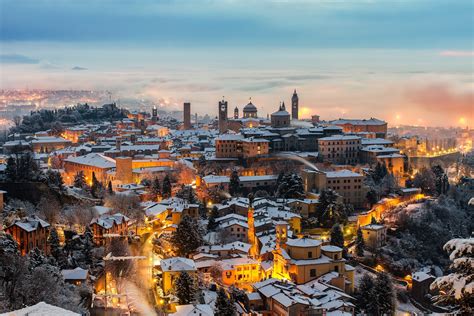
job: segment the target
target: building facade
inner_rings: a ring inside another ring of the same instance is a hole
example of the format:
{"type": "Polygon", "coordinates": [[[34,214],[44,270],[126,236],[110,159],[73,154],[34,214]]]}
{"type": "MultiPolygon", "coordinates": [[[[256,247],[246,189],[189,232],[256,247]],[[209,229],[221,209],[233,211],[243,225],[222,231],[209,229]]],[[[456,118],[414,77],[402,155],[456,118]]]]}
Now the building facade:
{"type": "Polygon", "coordinates": [[[322,160],[337,164],[354,164],[358,163],[359,159],[359,152],[361,148],[361,138],[357,136],[345,135],[333,135],[335,136],[325,137],[318,139],[318,143],[319,153],[322,160]]]}

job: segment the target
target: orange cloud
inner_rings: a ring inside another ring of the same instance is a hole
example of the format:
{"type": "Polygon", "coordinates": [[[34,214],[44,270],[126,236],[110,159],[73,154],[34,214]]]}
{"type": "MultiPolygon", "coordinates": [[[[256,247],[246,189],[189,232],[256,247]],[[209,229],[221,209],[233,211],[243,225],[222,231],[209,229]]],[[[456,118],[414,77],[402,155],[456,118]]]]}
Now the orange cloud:
{"type": "Polygon", "coordinates": [[[462,91],[454,89],[449,84],[440,82],[419,86],[410,87],[405,90],[404,97],[410,104],[418,109],[421,114],[428,118],[433,118],[442,120],[450,125],[460,124],[460,118],[463,117],[463,122],[472,125],[474,112],[474,90],[462,91]]]}

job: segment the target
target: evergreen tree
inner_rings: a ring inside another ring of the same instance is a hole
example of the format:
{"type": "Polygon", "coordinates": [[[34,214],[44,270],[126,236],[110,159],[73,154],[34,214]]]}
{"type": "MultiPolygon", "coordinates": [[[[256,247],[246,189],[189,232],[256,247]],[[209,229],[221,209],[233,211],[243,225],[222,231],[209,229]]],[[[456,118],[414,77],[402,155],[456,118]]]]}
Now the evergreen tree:
{"type": "Polygon", "coordinates": [[[78,172],[77,172],[74,177],[73,186],[77,188],[86,188],[87,184],[85,178],[84,172],[82,170],[78,172]]]}
{"type": "Polygon", "coordinates": [[[109,195],[113,195],[114,193],[112,186],[112,181],[109,181],[108,184],[107,191],[109,195]]]}
{"type": "Polygon", "coordinates": [[[378,223],[375,217],[373,216],[372,215],[370,225],[377,225],[378,223]]]}
{"type": "Polygon", "coordinates": [[[240,179],[238,173],[236,169],[234,169],[231,174],[230,178],[229,187],[229,193],[233,196],[238,195],[236,194],[240,193],[240,179]]]}
{"type": "Polygon", "coordinates": [[[8,180],[13,182],[17,180],[17,166],[16,159],[11,156],[7,159],[7,164],[5,172],[8,180]]]}
{"type": "Polygon", "coordinates": [[[236,309],[234,300],[232,296],[229,298],[225,291],[221,286],[218,290],[215,304],[215,308],[214,311],[216,316],[235,316],[237,315],[237,311],[236,309]]]}
{"type": "Polygon", "coordinates": [[[301,198],[304,194],[304,189],[302,180],[300,176],[294,173],[291,173],[284,175],[280,183],[278,183],[278,188],[276,194],[277,197],[286,198],[301,198]]]}
{"type": "Polygon", "coordinates": [[[357,230],[357,234],[355,244],[355,248],[357,256],[362,257],[364,256],[365,243],[363,237],[361,227],[359,226],[357,230]]]}
{"type": "Polygon", "coordinates": [[[371,207],[378,202],[378,195],[376,190],[372,189],[368,191],[366,197],[367,201],[371,207]]]}
{"type": "Polygon", "coordinates": [[[336,223],[345,223],[349,214],[353,211],[350,207],[341,203],[334,204],[329,204],[326,209],[323,213],[320,220],[320,224],[326,227],[332,227],[336,223]]]}
{"type": "Polygon", "coordinates": [[[396,304],[395,297],[395,293],[392,281],[390,277],[387,273],[379,273],[376,279],[374,288],[376,305],[377,307],[377,315],[393,315],[395,311],[396,304]]]}
{"type": "Polygon", "coordinates": [[[330,244],[342,248],[340,249],[344,249],[344,240],[343,233],[339,224],[337,224],[333,226],[331,230],[330,237],[331,237],[330,244]]]}
{"type": "Polygon", "coordinates": [[[201,171],[206,165],[207,164],[206,159],[204,155],[202,155],[199,157],[198,164],[199,167],[201,171]]]}
{"type": "Polygon", "coordinates": [[[152,180],[151,187],[151,191],[155,198],[160,195],[161,195],[161,185],[159,180],[160,179],[156,177],[152,180]]]}
{"type": "Polygon", "coordinates": [[[323,189],[319,197],[319,203],[317,207],[317,214],[318,222],[322,225],[324,217],[324,213],[327,211],[329,206],[331,205],[335,205],[337,202],[338,196],[336,192],[330,189],[323,189]]]}
{"type": "Polygon", "coordinates": [[[198,226],[197,222],[192,218],[186,215],[182,219],[172,237],[172,242],[175,247],[176,251],[178,255],[186,257],[197,248],[203,244],[203,239],[198,226]]]}
{"type": "Polygon", "coordinates": [[[208,222],[207,229],[210,231],[212,231],[216,229],[218,225],[217,224],[215,220],[218,216],[219,218],[219,214],[217,206],[213,206],[213,207],[210,214],[208,218],[208,222]]]}
{"type": "Polygon", "coordinates": [[[61,268],[65,268],[67,264],[67,260],[64,252],[61,246],[60,245],[59,237],[55,228],[52,228],[48,239],[51,251],[51,255],[54,257],[57,262],[59,267],[61,268]]]}
{"type": "Polygon", "coordinates": [[[372,178],[376,184],[379,184],[384,177],[388,175],[388,171],[384,163],[382,163],[378,162],[374,170],[371,175],[372,175],[372,178]]]}
{"type": "Polygon", "coordinates": [[[103,187],[102,183],[98,181],[96,177],[95,172],[92,172],[92,180],[91,189],[91,193],[93,197],[98,198],[102,197],[103,191],[103,187]]]}
{"type": "Polygon", "coordinates": [[[190,303],[194,302],[196,298],[197,290],[195,283],[192,277],[185,271],[183,271],[176,280],[174,285],[176,296],[178,299],[180,305],[190,304],[190,303]]]}
{"type": "Polygon", "coordinates": [[[373,278],[368,274],[364,274],[361,279],[355,294],[356,298],[356,302],[357,308],[361,314],[368,315],[376,315],[376,310],[377,310],[376,306],[375,295],[375,282],[373,278]]]}
{"type": "Polygon", "coordinates": [[[162,189],[162,194],[164,198],[168,198],[171,197],[172,188],[171,181],[169,175],[166,175],[163,180],[162,189]]]}
{"type": "Polygon", "coordinates": [[[181,198],[189,203],[193,204],[196,203],[196,199],[197,199],[193,188],[189,185],[182,185],[181,189],[176,193],[176,196],[180,198],[181,198]]]}
{"type": "Polygon", "coordinates": [[[48,260],[45,255],[42,251],[35,247],[28,253],[28,258],[29,266],[28,266],[30,270],[31,271],[40,266],[48,263],[48,260]]]}
{"type": "Polygon", "coordinates": [[[64,183],[60,173],[49,169],[46,173],[46,181],[49,187],[56,188],[60,190],[63,190],[64,186],[64,183]]]}
{"type": "Polygon", "coordinates": [[[88,265],[92,265],[92,251],[94,247],[93,234],[89,226],[87,226],[83,236],[83,246],[82,251],[85,259],[85,263],[88,265]]]}

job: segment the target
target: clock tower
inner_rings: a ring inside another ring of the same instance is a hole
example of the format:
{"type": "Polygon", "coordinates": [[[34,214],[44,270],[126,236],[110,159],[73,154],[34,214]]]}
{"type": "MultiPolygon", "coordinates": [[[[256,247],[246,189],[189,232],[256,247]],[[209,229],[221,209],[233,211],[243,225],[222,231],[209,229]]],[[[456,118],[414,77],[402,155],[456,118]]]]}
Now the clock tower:
{"type": "Polygon", "coordinates": [[[219,112],[218,119],[218,125],[219,133],[223,134],[227,131],[228,111],[228,102],[224,100],[224,98],[219,102],[218,107],[218,114],[219,112]]]}
{"type": "Polygon", "coordinates": [[[299,99],[297,94],[296,89],[295,89],[291,99],[292,107],[291,114],[292,112],[292,119],[293,119],[297,120],[298,118],[299,104],[299,99]]]}

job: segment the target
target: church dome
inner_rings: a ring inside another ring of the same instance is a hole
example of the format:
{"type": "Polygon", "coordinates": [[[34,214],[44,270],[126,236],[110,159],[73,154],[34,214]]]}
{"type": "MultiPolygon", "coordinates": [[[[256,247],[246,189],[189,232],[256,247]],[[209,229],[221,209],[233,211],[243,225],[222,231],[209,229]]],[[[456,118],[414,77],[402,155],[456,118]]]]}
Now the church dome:
{"type": "Polygon", "coordinates": [[[257,108],[251,101],[246,105],[244,106],[243,111],[246,112],[257,112],[257,108]]]}

